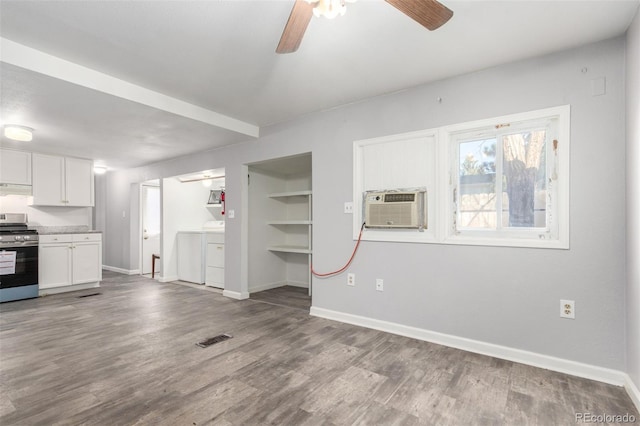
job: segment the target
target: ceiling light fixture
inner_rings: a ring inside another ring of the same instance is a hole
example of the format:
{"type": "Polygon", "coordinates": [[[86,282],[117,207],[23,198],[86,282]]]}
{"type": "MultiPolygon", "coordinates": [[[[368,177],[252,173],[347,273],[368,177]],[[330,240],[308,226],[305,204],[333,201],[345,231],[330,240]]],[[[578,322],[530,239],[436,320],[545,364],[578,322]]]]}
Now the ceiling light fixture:
{"type": "Polygon", "coordinates": [[[4,125],[4,136],[15,141],[28,142],[32,141],[33,137],[33,133],[34,129],[25,126],[17,125],[4,125]]]}
{"type": "Polygon", "coordinates": [[[107,167],[105,166],[98,165],[94,166],[94,173],[99,175],[104,174],[107,172],[107,167]]]}
{"type": "Polygon", "coordinates": [[[342,16],[346,13],[346,8],[345,1],[352,2],[356,0],[305,0],[309,3],[314,5],[313,12],[316,17],[324,16],[329,19],[332,19],[339,15],[342,16]]]}

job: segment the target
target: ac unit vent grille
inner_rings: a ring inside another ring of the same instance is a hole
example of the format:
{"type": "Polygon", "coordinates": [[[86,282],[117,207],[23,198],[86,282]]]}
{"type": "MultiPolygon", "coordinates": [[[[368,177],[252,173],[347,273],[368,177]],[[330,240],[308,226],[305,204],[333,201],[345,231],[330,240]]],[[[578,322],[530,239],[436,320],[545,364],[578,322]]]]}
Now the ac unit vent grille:
{"type": "Polygon", "coordinates": [[[397,204],[374,204],[370,206],[370,216],[369,218],[372,224],[392,226],[412,226],[412,206],[409,204],[397,204]]]}

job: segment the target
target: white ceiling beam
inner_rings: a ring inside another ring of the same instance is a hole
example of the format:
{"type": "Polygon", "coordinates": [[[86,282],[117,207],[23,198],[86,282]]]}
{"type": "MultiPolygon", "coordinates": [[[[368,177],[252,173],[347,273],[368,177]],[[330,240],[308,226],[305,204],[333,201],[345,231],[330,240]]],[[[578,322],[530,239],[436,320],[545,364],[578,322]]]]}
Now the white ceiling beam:
{"type": "Polygon", "coordinates": [[[78,85],[165,111],[214,126],[250,136],[259,137],[259,127],[180,100],[145,88],[40,51],[0,37],[0,61],[46,75],[78,85]]]}

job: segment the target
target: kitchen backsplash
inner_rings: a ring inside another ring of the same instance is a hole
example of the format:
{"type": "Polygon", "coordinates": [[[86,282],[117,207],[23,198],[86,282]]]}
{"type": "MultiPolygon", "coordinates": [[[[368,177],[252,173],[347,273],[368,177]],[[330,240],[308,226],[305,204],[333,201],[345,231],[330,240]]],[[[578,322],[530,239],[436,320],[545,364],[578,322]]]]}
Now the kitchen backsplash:
{"type": "Polygon", "coordinates": [[[27,213],[29,226],[33,227],[42,226],[46,227],[53,226],[66,226],[75,227],[80,226],[89,229],[92,227],[92,207],[80,207],[76,208],[64,207],[33,207],[29,205],[32,201],[32,196],[16,195],[5,195],[0,197],[0,213],[27,213]]]}

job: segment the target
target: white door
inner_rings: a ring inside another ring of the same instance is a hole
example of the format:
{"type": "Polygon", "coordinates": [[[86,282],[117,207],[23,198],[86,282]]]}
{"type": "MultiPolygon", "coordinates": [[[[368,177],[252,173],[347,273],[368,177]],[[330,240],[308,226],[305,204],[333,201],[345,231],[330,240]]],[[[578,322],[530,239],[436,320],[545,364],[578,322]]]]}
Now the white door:
{"type": "MultiPolygon", "coordinates": [[[[160,188],[157,186],[146,185],[142,184],[142,198],[141,202],[142,210],[142,221],[141,225],[142,233],[142,256],[142,274],[151,274],[152,270],[152,254],[160,255],[160,188]]],[[[156,272],[160,269],[157,263],[156,272]]]]}

